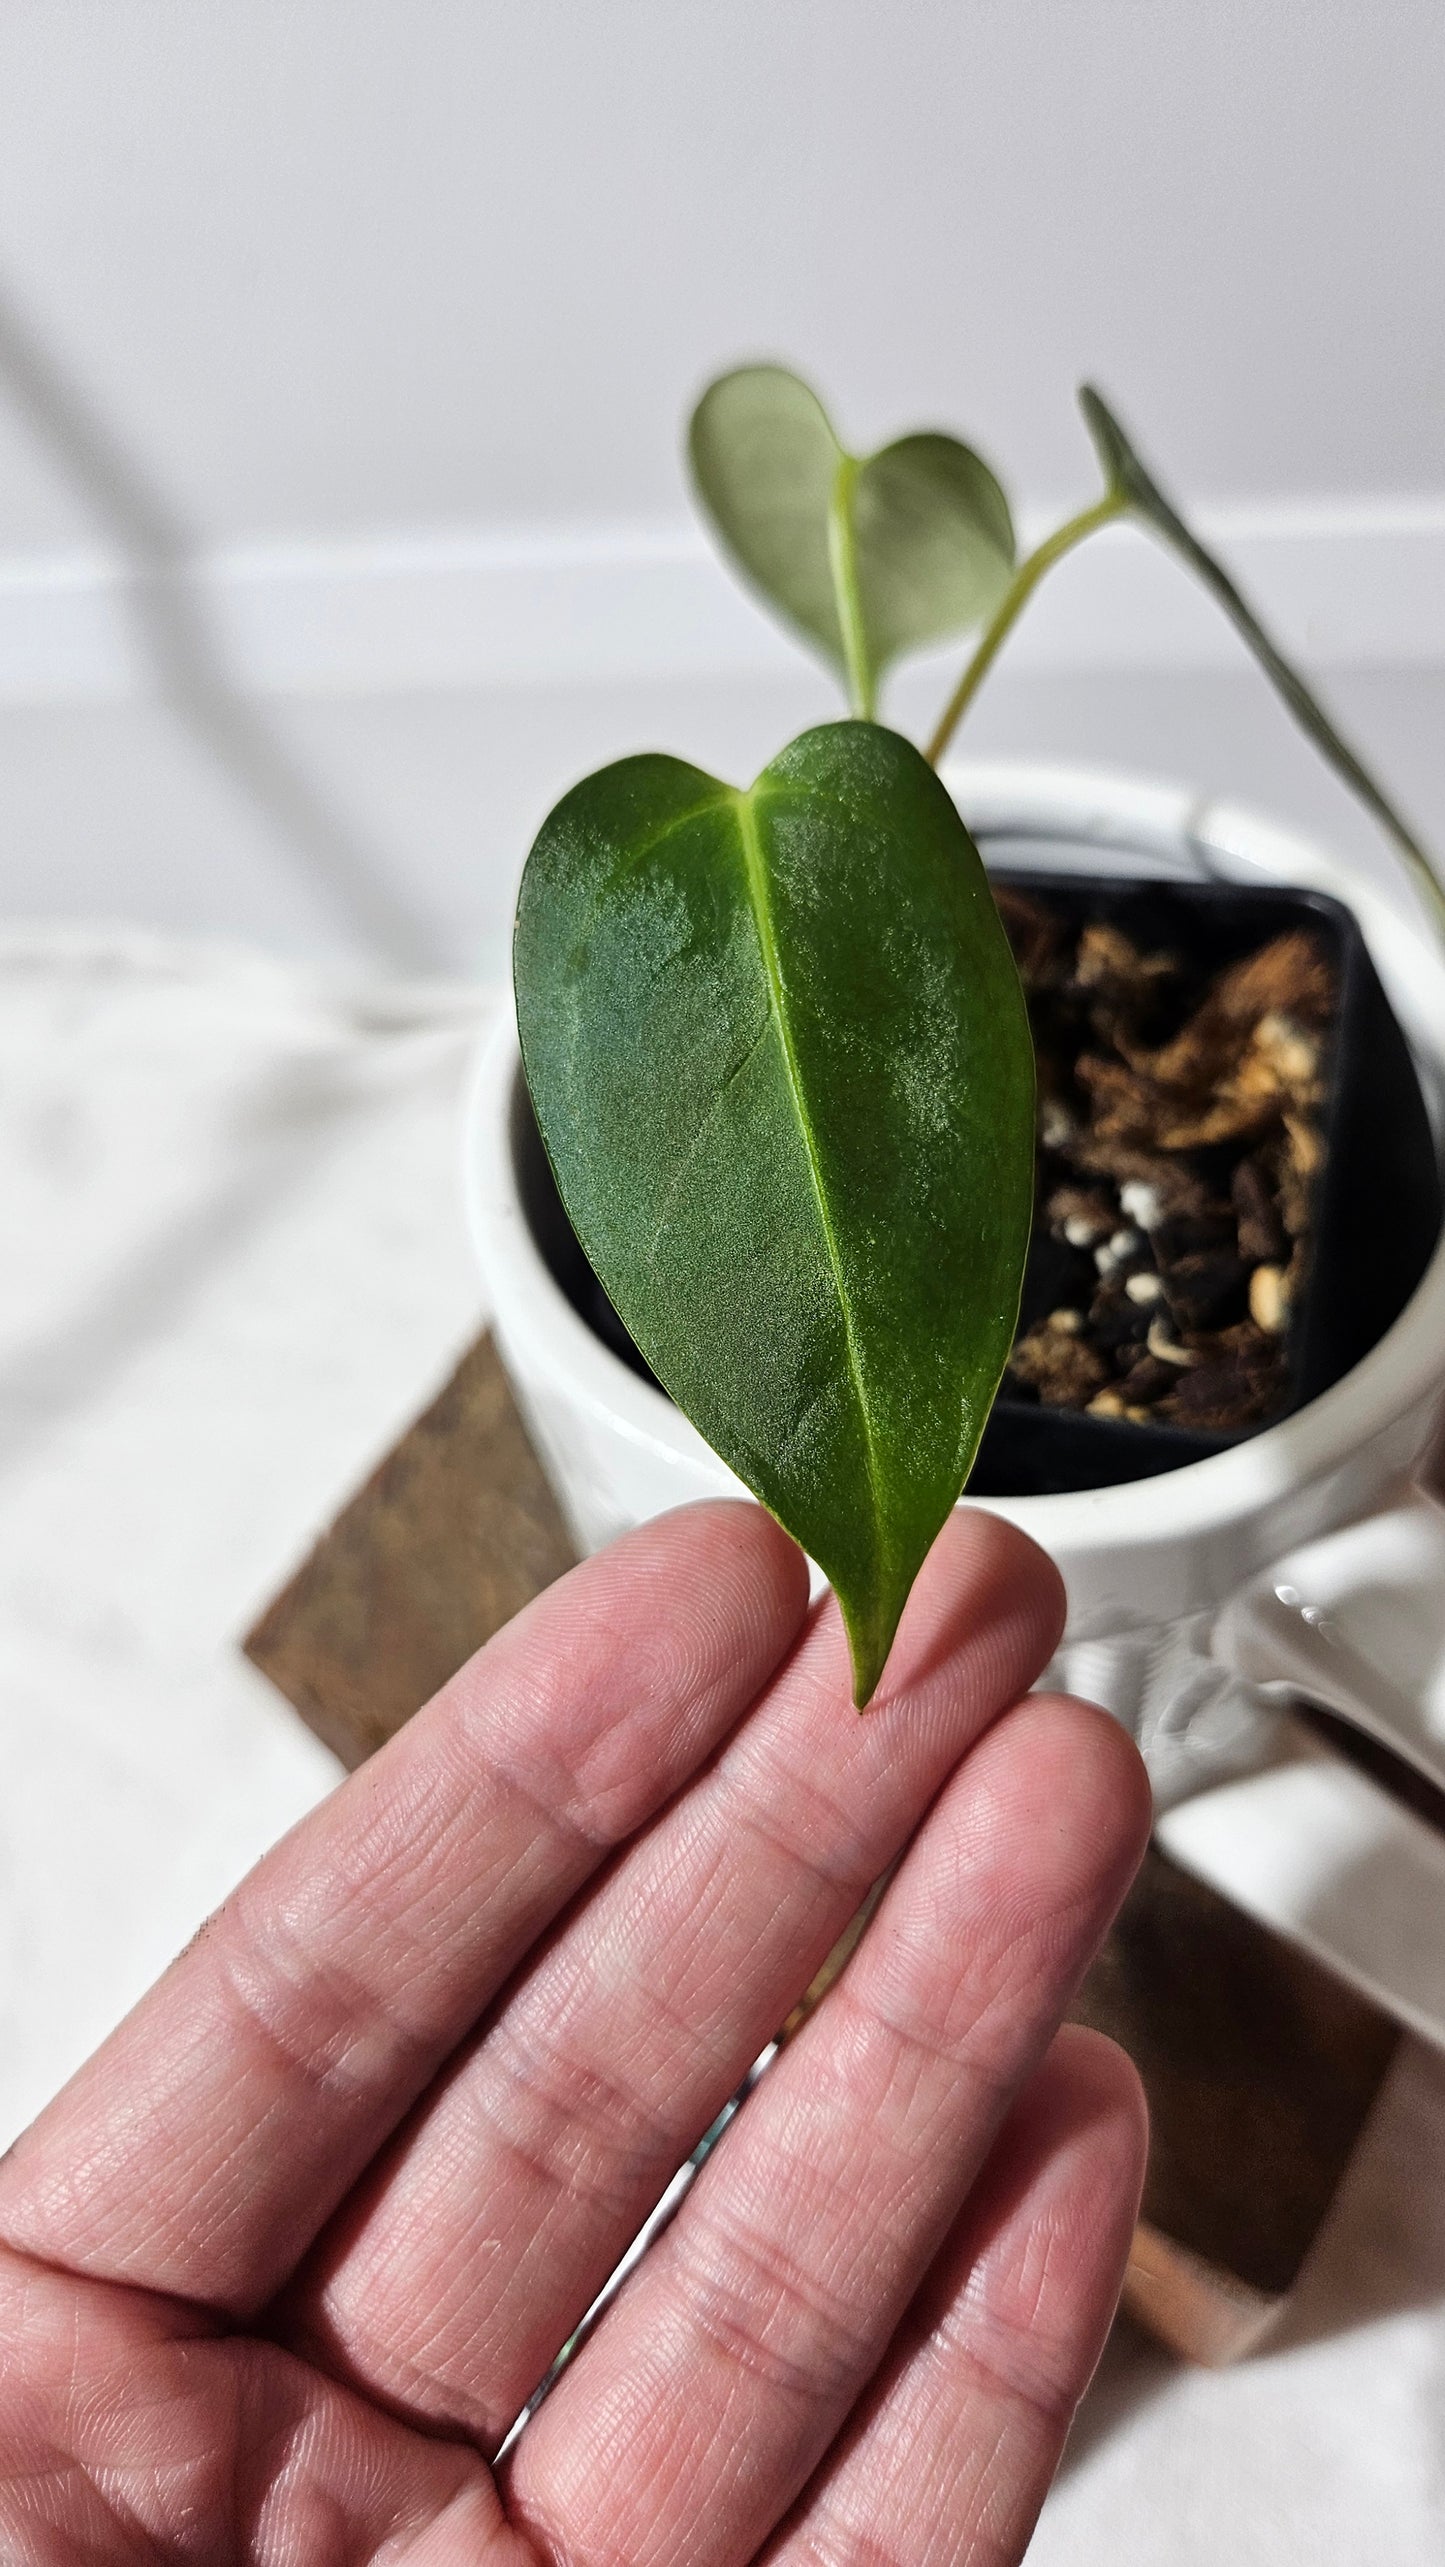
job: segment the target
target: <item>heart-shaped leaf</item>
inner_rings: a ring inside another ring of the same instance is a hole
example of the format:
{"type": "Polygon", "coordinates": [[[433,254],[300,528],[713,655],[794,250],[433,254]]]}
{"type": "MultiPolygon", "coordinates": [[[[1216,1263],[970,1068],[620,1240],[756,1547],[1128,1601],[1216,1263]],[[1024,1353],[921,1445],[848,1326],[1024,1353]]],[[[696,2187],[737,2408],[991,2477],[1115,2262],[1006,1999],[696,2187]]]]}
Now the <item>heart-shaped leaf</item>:
{"type": "Polygon", "coordinates": [[[627,759],[583,781],[555,808],[533,847],[521,887],[514,952],[518,1017],[528,1085],[566,1207],[589,1260],[649,1363],[688,1417],[830,1576],[844,1610],[860,1704],[874,1689],[916,1571],[966,1479],[1012,1341],[1030,1221],[1033,1175],[1033,1056],[1019,981],[979,857],[947,793],[917,751],[894,732],[850,721],[806,732],[743,791],[660,754],[627,759]]]}
{"type": "Polygon", "coordinates": [[[1343,736],[1316,693],[1279,648],[1222,564],[1200,542],[1155,480],[1123,426],[1097,390],[1085,384],[1079,391],[1080,406],[1112,492],[1188,566],[1221,606],[1297,722],[1332,767],[1399,847],[1437,920],[1445,927],[1445,895],[1436,865],[1392,801],[1343,736]]]}
{"type": "Polygon", "coordinates": [[[762,364],[736,370],[715,381],[701,398],[690,426],[689,451],[696,487],[724,546],[745,577],[844,673],[858,711],[871,712],[880,675],[899,655],[977,625],[991,612],[1008,582],[1016,552],[1008,502],[995,476],[977,454],[952,436],[928,431],[908,436],[863,460],[847,454],[813,390],[784,368],[762,364]]]}

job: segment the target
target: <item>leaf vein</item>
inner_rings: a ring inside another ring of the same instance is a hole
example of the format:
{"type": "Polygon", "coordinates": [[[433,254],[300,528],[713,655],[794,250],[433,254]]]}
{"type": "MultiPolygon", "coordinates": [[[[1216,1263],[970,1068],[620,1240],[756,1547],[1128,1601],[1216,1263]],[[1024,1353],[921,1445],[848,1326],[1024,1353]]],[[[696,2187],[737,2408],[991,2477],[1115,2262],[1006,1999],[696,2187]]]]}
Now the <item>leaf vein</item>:
{"type": "Polygon", "coordinates": [[[764,862],[751,796],[738,793],[736,803],[748,895],[757,928],[768,986],[771,1016],[777,1028],[792,1103],[804,1143],[804,1152],[843,1326],[847,1362],[862,1430],[869,1492],[880,1556],[887,1556],[886,1524],[874,1422],[866,1393],[841,1255],[818,1163],[818,1150],[785,1007],[782,974],[764,862]]]}
{"type": "Polygon", "coordinates": [[[717,793],[708,799],[677,814],[648,837],[619,850],[624,860],[620,870],[629,871],[652,854],[671,837],[692,823],[718,808],[726,796],[727,788],[719,787],[717,793]]]}
{"type": "Polygon", "coordinates": [[[645,1252],[645,1261],[651,1263],[669,1220],[672,1208],[697,1158],[706,1135],[716,1119],[728,1091],[744,1073],[772,1029],[772,1016],[768,1013],[743,1051],[720,1080],[706,1111],[698,1122],[683,1158],[674,1170],[665,1189],[645,1252]]]}

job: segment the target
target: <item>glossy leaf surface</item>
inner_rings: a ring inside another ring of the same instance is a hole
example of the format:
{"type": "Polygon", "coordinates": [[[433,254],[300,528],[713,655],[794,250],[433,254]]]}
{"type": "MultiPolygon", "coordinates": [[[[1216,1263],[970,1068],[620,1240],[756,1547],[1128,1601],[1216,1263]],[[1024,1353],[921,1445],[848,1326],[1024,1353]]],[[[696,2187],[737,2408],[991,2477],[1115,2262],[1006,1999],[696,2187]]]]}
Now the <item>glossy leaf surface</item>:
{"type": "Polygon", "coordinates": [[[1183,561],[1220,605],[1303,731],[1400,849],[1438,922],[1445,924],[1445,894],[1434,862],[1399,811],[1344,737],[1314,690],[1281,651],[1222,564],[1201,543],[1160,488],[1123,427],[1098,391],[1087,385],[1080,389],[1080,405],[1111,489],[1183,561]]]}
{"type": "Polygon", "coordinates": [[[980,623],[1000,598],[1013,567],[1015,544],[1008,503],[996,478],[979,456],[952,436],[933,432],[911,434],[864,460],[847,454],[813,390],[782,367],[753,365],[723,376],[703,394],[693,418],[688,445],[696,487],[725,548],[745,577],[853,683],[856,701],[870,707],[878,679],[893,659],[980,623]]]}
{"type": "Polygon", "coordinates": [[[838,723],[805,733],[744,792],[664,755],[629,758],[584,781],[550,815],[531,853],[519,898],[515,956],[518,1015],[528,1086],[568,1213],[599,1278],[656,1374],[710,1443],[820,1564],[840,1595],[861,1703],[874,1690],[917,1568],[966,1479],[1013,1337],[1030,1220],[1033,1176],[1033,1062],[1023,996],[979,857],[946,791],[912,745],[873,724],[838,723]]]}

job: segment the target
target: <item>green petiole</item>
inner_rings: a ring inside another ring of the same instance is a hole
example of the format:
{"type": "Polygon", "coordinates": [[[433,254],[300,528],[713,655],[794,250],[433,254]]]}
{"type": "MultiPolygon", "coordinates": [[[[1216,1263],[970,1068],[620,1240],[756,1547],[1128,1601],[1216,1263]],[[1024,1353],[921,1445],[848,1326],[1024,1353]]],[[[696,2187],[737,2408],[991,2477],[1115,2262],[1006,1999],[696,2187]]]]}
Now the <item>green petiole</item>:
{"type": "Polygon", "coordinates": [[[847,670],[851,708],[858,719],[876,719],[876,682],[867,643],[858,570],[854,502],[859,466],[857,459],[845,453],[839,458],[830,498],[828,524],[828,549],[847,670]]]}
{"type": "Polygon", "coordinates": [[[1022,562],[982,635],[957,684],[924,754],[935,768],[1012,627],[1040,581],[1059,560],[1097,530],[1127,514],[1127,502],[1121,494],[1111,492],[1060,526],[1022,562]]]}

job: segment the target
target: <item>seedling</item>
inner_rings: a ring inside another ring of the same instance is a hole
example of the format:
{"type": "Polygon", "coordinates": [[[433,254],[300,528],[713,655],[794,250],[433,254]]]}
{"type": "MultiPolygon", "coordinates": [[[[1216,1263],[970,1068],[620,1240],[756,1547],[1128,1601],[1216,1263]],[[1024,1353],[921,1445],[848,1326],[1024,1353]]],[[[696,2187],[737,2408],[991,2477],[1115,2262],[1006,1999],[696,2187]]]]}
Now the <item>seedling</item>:
{"type": "Polygon", "coordinates": [[[526,1081],[564,1205],[599,1280],[659,1380],[722,1458],[818,1562],[839,1595],[860,1708],[873,1696],[917,1570],[967,1479],[1014,1337],[1032,1217],[1035,1067],[1020,983],[981,859],[934,768],[1022,608],[1053,564],[1104,524],[1131,517],[1168,546],[1216,597],[1299,724],[1398,846],[1443,933],[1445,896],[1424,848],[1222,568],[1190,532],[1097,391],[1079,397],[1105,475],[1102,495],[1020,560],[1005,492],[983,459],[951,435],[914,433],[864,459],[847,453],[813,391],[781,367],[753,366],[722,376],[700,400],[688,440],[695,487],[722,546],[745,578],[844,679],[852,717],[804,732],[743,789],[660,753],[622,759],[577,784],[544,822],[522,877],[514,947],[517,1009],[526,1081]],[[962,632],[977,639],[925,752],[876,720],[881,679],[907,652],[962,632]]]}

